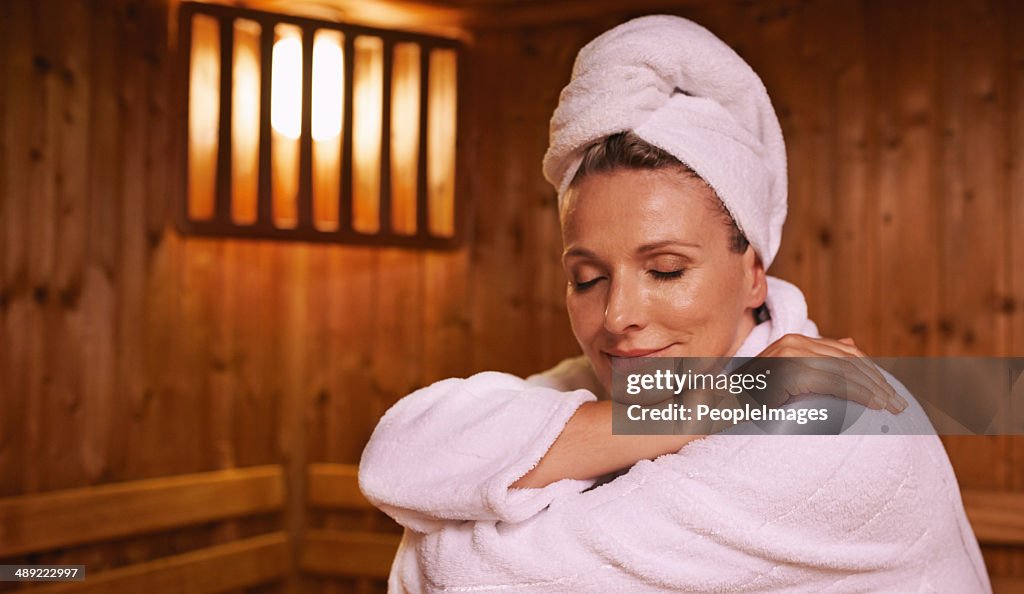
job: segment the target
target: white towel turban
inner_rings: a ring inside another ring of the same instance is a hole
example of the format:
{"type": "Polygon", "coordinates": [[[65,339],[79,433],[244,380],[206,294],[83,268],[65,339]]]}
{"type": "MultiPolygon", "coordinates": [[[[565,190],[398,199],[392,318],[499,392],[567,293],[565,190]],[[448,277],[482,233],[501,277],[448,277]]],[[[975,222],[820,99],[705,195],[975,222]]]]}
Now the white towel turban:
{"type": "Polygon", "coordinates": [[[557,190],[560,204],[588,146],[606,136],[629,131],[687,164],[714,189],[767,268],[778,251],[787,210],[787,166],[783,136],[768,94],[759,77],[737,53],[706,29],[682,17],[655,15],[633,19],[598,36],[578,52],[569,84],[561,92],[559,104],[551,119],[549,146],[543,162],[543,174],[557,190]]]}

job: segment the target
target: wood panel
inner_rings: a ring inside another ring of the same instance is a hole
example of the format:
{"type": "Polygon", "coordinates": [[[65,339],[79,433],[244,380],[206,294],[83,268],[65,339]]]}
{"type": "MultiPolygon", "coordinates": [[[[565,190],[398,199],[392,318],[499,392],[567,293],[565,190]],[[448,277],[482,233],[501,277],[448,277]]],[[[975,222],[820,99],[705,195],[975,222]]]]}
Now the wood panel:
{"type": "Polygon", "coordinates": [[[382,578],[386,579],[399,544],[400,537],[393,535],[366,533],[311,530],[307,535],[302,554],[301,567],[304,571],[335,576],[382,578]]]}
{"type": "Polygon", "coordinates": [[[985,544],[1024,546],[1024,493],[1016,493],[993,491],[968,490],[963,492],[964,506],[979,541],[985,544]]]}
{"type": "Polygon", "coordinates": [[[349,509],[367,509],[373,507],[359,489],[358,480],[358,466],[346,464],[332,464],[321,463],[309,465],[309,477],[308,500],[310,505],[316,507],[327,507],[349,509]]]}
{"type": "Polygon", "coordinates": [[[284,486],[281,466],[258,467],[136,481],[0,499],[0,558],[179,527],[222,519],[280,510],[284,502],[284,486]]]}
{"type": "Polygon", "coordinates": [[[1024,578],[1004,577],[996,576],[991,581],[994,594],[1018,594],[1024,591],[1024,578]]]}

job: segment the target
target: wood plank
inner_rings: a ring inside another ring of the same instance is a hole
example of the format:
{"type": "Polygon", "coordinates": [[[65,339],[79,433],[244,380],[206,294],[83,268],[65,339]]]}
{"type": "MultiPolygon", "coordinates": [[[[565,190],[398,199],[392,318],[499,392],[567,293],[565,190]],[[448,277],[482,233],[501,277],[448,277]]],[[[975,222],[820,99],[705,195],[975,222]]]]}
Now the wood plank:
{"type": "Polygon", "coordinates": [[[308,501],[311,506],[317,507],[351,509],[373,509],[372,505],[365,499],[358,486],[358,469],[357,465],[345,464],[315,463],[309,465],[309,478],[308,501]]]}
{"type": "MultiPolygon", "coordinates": [[[[0,471],[0,494],[22,493],[27,489],[23,474],[27,453],[27,445],[28,377],[28,357],[27,339],[30,335],[31,301],[28,288],[28,201],[25,195],[28,184],[28,172],[32,151],[26,140],[30,130],[35,98],[31,84],[17,84],[4,86],[5,108],[3,182],[0,192],[3,213],[0,219],[0,241],[3,245],[0,267],[0,298],[3,302],[0,335],[4,360],[0,377],[0,471]]],[[[4,51],[0,54],[8,80],[29,81],[32,76],[31,6],[25,3],[4,3],[3,17],[8,33],[0,42],[4,51]]]]}
{"type": "MultiPolygon", "coordinates": [[[[311,368],[309,358],[313,347],[310,340],[319,312],[309,312],[309,295],[316,281],[310,275],[310,253],[316,246],[298,244],[278,247],[275,251],[278,272],[277,281],[281,316],[277,332],[276,354],[283,390],[280,406],[278,431],[280,436],[281,457],[285,462],[284,470],[288,496],[284,517],[286,529],[292,538],[290,552],[292,563],[298,566],[307,521],[305,499],[308,450],[305,430],[311,398],[309,373],[311,368]]],[[[303,576],[291,575],[285,592],[297,594],[305,590],[303,576]]]]}
{"type": "Polygon", "coordinates": [[[0,499],[0,558],[167,529],[216,520],[279,510],[285,501],[282,468],[276,465],[256,467],[151,479],[0,499]]]}
{"type": "Polygon", "coordinates": [[[991,578],[991,582],[993,594],[1019,594],[1024,591],[1024,578],[1020,577],[1004,577],[999,576],[991,578]]]}
{"type": "Polygon", "coordinates": [[[87,576],[86,581],[57,584],[32,590],[40,594],[106,594],[110,592],[145,592],[149,594],[168,594],[182,592],[193,594],[210,594],[236,588],[244,588],[280,579],[292,572],[287,553],[288,537],[281,531],[186,553],[87,576]]]}
{"type": "MultiPolygon", "coordinates": [[[[948,356],[1008,355],[1010,334],[1008,320],[993,307],[1005,295],[1009,285],[1005,263],[1008,254],[1005,194],[1007,171],[1003,164],[1007,152],[1005,111],[1008,94],[1005,77],[1001,75],[1007,48],[1001,25],[1006,8],[1001,2],[964,3],[937,1],[934,34],[941,68],[934,88],[940,117],[935,149],[939,159],[936,203],[942,225],[935,244],[941,268],[942,290],[940,294],[939,353],[948,356]]],[[[962,489],[1008,489],[1011,485],[1012,442],[1005,436],[968,437],[952,436],[943,438],[962,489]]],[[[987,568],[992,575],[1011,575],[1014,553],[1004,548],[985,549],[987,568]]]]}
{"type": "Polygon", "coordinates": [[[331,530],[311,530],[307,532],[301,560],[300,569],[305,572],[335,576],[387,578],[401,539],[398,535],[388,535],[365,532],[343,532],[331,530]]]}
{"type": "Polygon", "coordinates": [[[991,544],[1024,546],[1024,492],[1004,492],[981,490],[965,490],[962,494],[966,512],[979,542],[986,546],[991,544]]]}
{"type": "Polygon", "coordinates": [[[88,171],[85,264],[80,301],[82,334],[87,337],[88,348],[83,349],[81,360],[83,372],[78,420],[82,429],[78,448],[73,452],[84,475],[91,477],[111,477],[109,466],[112,451],[129,449],[127,444],[117,444],[115,389],[117,362],[117,288],[119,240],[119,213],[122,199],[119,162],[123,124],[121,120],[119,95],[124,57],[132,52],[119,51],[122,28],[114,2],[97,2],[91,11],[92,31],[91,98],[88,120],[90,125],[88,161],[85,165],[88,171]]]}
{"type": "Polygon", "coordinates": [[[423,354],[423,328],[422,319],[423,297],[423,256],[420,252],[395,248],[384,248],[375,253],[376,279],[374,306],[374,324],[369,339],[374,393],[368,395],[373,409],[370,421],[374,424],[398,400],[418,388],[423,354]]]}
{"type": "MultiPolygon", "coordinates": [[[[1005,263],[1009,280],[1008,295],[998,305],[1002,313],[1008,320],[1010,331],[1009,353],[1019,355],[1024,354],[1024,233],[1020,233],[1024,226],[1024,171],[1024,39],[1019,33],[1024,25],[1024,7],[1016,2],[1008,12],[1004,24],[1005,34],[1009,44],[1009,55],[1005,65],[1005,75],[1008,79],[1008,117],[1006,129],[1008,181],[1006,186],[1007,224],[1006,230],[1009,255],[1005,263]]],[[[1011,470],[1010,487],[1018,491],[1024,491],[1024,435],[1009,437],[1010,451],[1008,465],[1011,470]]],[[[1017,576],[1024,576],[1024,552],[1017,552],[1012,563],[1012,569],[1017,576]]],[[[1024,592],[1024,577],[1016,579],[1017,592],[1024,592]]]]}
{"type": "MultiPolygon", "coordinates": [[[[148,70],[145,47],[155,33],[145,27],[145,14],[154,8],[136,8],[126,2],[116,6],[118,48],[133,48],[122,53],[118,69],[117,93],[119,130],[116,153],[111,155],[118,165],[112,178],[118,185],[110,190],[119,197],[111,224],[116,234],[112,304],[113,378],[108,388],[112,390],[107,420],[111,427],[121,428],[134,442],[150,428],[142,425],[139,412],[148,404],[145,359],[144,342],[147,317],[145,306],[147,271],[150,264],[145,210],[148,205],[145,162],[148,126],[150,115],[147,102],[148,70]]],[[[87,481],[92,482],[138,478],[138,468],[150,476],[213,469],[213,466],[175,468],[150,458],[156,453],[142,448],[124,447],[114,440],[101,463],[91,465],[87,481]]],[[[161,423],[174,423],[180,428],[189,422],[183,417],[162,419],[161,423]]],[[[184,439],[203,442],[190,436],[184,439]]]]}
{"type": "Polygon", "coordinates": [[[83,427],[78,411],[82,396],[83,380],[89,372],[83,364],[90,346],[80,300],[86,260],[89,170],[90,111],[92,89],[90,79],[93,61],[90,12],[89,7],[80,3],[51,3],[43,7],[43,14],[56,23],[57,35],[54,71],[60,82],[60,104],[53,120],[59,141],[55,151],[56,230],[55,262],[47,314],[48,367],[52,381],[44,411],[43,438],[52,461],[37,461],[47,469],[47,479],[39,488],[45,491],[81,486],[90,482],[84,474],[80,457],[67,454],[78,450],[83,437],[83,427]]]}
{"type": "Polygon", "coordinates": [[[366,247],[340,246],[331,251],[327,273],[322,281],[321,289],[329,295],[326,322],[331,330],[327,349],[330,369],[322,410],[327,417],[323,422],[326,438],[323,446],[326,461],[356,463],[373,429],[379,419],[377,408],[370,397],[374,389],[371,337],[373,330],[377,275],[375,249],[366,247]]]}
{"type": "Polygon", "coordinates": [[[849,2],[831,6],[830,14],[839,24],[832,26],[834,47],[831,51],[835,65],[833,99],[835,103],[834,113],[840,114],[833,129],[836,161],[833,165],[834,185],[834,221],[832,235],[835,246],[832,270],[842,270],[843,274],[831,274],[828,280],[832,289],[833,315],[830,326],[838,336],[852,336],[865,351],[877,354],[877,335],[879,330],[873,320],[878,291],[875,269],[877,265],[877,207],[873,185],[877,175],[877,164],[871,157],[877,144],[875,128],[871,123],[875,96],[870,92],[874,87],[868,80],[869,45],[865,34],[865,21],[860,3],[849,2]]]}
{"type": "Polygon", "coordinates": [[[940,314],[938,297],[942,291],[942,280],[933,240],[940,232],[939,208],[935,208],[936,185],[935,112],[936,99],[932,88],[937,77],[934,9],[878,2],[869,5],[866,11],[872,22],[868,37],[883,40],[871,45],[873,88],[886,90],[875,111],[878,135],[876,147],[878,212],[872,224],[877,230],[877,253],[888,255],[878,261],[878,287],[916,288],[882,293],[875,303],[880,327],[887,329],[879,335],[877,353],[881,355],[914,356],[937,354],[938,343],[927,329],[935,326],[940,314]]]}

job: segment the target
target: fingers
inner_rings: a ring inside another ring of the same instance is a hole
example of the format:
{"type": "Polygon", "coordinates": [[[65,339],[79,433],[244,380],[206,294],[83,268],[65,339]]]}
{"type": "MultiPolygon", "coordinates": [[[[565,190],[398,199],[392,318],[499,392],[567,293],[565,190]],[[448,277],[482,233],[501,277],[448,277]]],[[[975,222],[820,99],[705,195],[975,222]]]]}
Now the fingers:
{"type": "Polygon", "coordinates": [[[792,397],[804,394],[822,394],[856,402],[868,408],[879,410],[885,407],[887,400],[881,396],[877,387],[867,379],[855,365],[845,358],[817,354],[798,358],[780,358],[768,363],[763,360],[753,360],[745,367],[749,373],[771,369],[773,377],[765,389],[749,391],[749,395],[759,403],[774,407],[784,404],[792,397]]]}
{"type": "Polygon", "coordinates": [[[839,398],[856,402],[868,408],[879,410],[885,407],[887,401],[879,395],[877,388],[849,363],[841,359],[829,357],[811,358],[800,359],[787,375],[782,384],[794,394],[811,393],[831,395],[839,398]]]}
{"type": "MultiPolygon", "coordinates": [[[[884,378],[873,363],[854,344],[852,339],[846,338],[839,340],[823,338],[818,339],[793,334],[782,337],[763,351],[761,357],[817,357],[832,358],[831,367],[826,370],[821,363],[814,366],[820,371],[844,376],[847,380],[855,383],[852,388],[853,399],[868,407],[878,409],[885,408],[896,414],[903,410],[909,405],[884,378]],[[839,371],[845,363],[846,370],[839,371]],[[843,361],[838,367],[836,361],[843,361]]],[[[844,396],[827,392],[840,397],[844,396]]],[[[806,383],[812,379],[807,377],[806,383]]]]}
{"type": "Polygon", "coordinates": [[[863,352],[854,346],[850,346],[842,341],[833,341],[829,339],[820,339],[825,345],[833,346],[851,359],[861,372],[865,374],[882,393],[886,394],[890,403],[887,407],[892,413],[899,413],[907,407],[908,403],[885,378],[878,369],[863,352]]]}

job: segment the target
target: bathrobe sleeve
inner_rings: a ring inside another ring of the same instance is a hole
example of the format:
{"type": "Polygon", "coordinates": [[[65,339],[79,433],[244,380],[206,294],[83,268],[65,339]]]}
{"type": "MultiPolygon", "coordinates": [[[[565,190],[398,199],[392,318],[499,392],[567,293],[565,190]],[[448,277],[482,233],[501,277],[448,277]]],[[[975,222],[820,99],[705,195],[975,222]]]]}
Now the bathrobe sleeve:
{"type": "Polygon", "coordinates": [[[565,479],[539,489],[513,489],[509,486],[533,468],[545,454],[580,405],[598,398],[588,390],[561,391],[531,383],[507,373],[483,372],[465,379],[446,379],[407,395],[386,412],[371,436],[360,461],[359,481],[361,490],[372,503],[407,528],[424,534],[441,528],[446,521],[461,520],[520,522],[538,513],[562,495],[581,493],[595,481],[565,479]]]}

